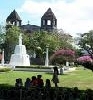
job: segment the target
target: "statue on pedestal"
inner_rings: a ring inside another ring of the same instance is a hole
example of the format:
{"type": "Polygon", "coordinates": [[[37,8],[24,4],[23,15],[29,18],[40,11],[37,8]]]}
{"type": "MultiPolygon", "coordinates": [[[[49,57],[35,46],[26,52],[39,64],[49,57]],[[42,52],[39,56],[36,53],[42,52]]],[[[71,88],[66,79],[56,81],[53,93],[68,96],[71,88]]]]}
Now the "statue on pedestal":
{"type": "Polygon", "coordinates": [[[19,38],[19,45],[22,45],[22,33],[20,33],[19,38]]]}

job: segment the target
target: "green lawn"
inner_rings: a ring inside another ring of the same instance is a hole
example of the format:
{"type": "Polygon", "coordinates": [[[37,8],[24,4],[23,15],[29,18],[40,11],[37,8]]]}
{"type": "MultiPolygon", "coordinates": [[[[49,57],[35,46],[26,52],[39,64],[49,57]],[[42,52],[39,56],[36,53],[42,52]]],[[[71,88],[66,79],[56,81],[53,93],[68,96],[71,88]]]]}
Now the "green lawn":
{"type": "MultiPolygon", "coordinates": [[[[89,88],[93,89],[93,73],[92,71],[87,69],[85,70],[82,68],[78,68],[76,71],[70,72],[63,75],[59,75],[59,77],[60,83],[58,85],[61,87],[78,87],[80,89],[85,89],[89,88]]],[[[52,74],[50,74],[42,72],[34,72],[20,71],[12,71],[8,72],[0,73],[0,84],[5,84],[14,85],[15,83],[15,79],[18,78],[22,78],[23,82],[24,82],[27,77],[31,78],[31,76],[39,74],[41,74],[44,81],[48,78],[51,80],[52,78],[52,74]]],[[[54,86],[54,85],[51,81],[52,86],[54,86]]]]}

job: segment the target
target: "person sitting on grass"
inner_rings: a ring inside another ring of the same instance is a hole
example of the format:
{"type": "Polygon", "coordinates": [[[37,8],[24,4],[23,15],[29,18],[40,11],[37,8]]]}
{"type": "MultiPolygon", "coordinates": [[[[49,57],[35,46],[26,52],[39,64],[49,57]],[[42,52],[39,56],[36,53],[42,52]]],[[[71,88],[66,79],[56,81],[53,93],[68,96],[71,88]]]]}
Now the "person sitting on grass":
{"type": "Polygon", "coordinates": [[[41,79],[42,75],[37,75],[37,87],[41,87],[42,88],[44,84],[43,79],[41,79]]]}
{"type": "Polygon", "coordinates": [[[21,78],[17,78],[19,79],[16,79],[15,87],[18,88],[22,88],[23,87],[23,83],[21,78]]]}
{"type": "Polygon", "coordinates": [[[51,88],[51,84],[49,79],[46,79],[45,88],[50,89],[51,88]]]}
{"type": "Polygon", "coordinates": [[[33,87],[37,87],[37,81],[36,76],[32,76],[31,81],[31,86],[33,87]]]}
{"type": "Polygon", "coordinates": [[[27,78],[24,85],[26,89],[30,89],[31,87],[31,82],[30,78],[27,78]]]}

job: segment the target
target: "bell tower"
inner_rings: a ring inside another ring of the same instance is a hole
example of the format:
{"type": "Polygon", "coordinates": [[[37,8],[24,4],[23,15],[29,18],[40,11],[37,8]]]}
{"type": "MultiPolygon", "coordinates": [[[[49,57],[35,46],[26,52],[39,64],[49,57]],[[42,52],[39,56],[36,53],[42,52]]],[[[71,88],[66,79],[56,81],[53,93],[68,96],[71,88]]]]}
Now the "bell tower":
{"type": "Polygon", "coordinates": [[[56,30],[57,28],[57,21],[56,17],[52,11],[50,7],[44,14],[41,19],[41,30],[48,31],[48,32],[52,32],[56,30]]]}
{"type": "Polygon", "coordinates": [[[14,9],[12,13],[11,11],[11,14],[7,17],[6,21],[7,25],[11,26],[12,25],[19,26],[20,28],[21,24],[21,20],[22,21],[20,17],[16,11],[14,9]]]}

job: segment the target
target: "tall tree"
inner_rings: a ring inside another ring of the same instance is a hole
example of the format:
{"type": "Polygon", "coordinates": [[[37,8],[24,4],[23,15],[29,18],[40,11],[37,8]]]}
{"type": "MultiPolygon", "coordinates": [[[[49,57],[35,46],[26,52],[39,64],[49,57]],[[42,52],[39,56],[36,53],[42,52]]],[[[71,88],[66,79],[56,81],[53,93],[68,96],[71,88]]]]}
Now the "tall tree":
{"type": "Polygon", "coordinates": [[[42,55],[46,56],[45,55],[44,53],[47,45],[49,46],[49,55],[51,55],[57,50],[61,48],[67,48],[72,49],[72,45],[71,42],[72,44],[71,40],[72,42],[72,37],[70,35],[66,34],[53,33],[49,33],[44,31],[40,32],[36,32],[32,34],[31,35],[29,38],[30,41],[29,42],[27,45],[29,45],[27,47],[31,50],[36,51],[37,54],[39,54],[39,56],[44,56],[42,55]]]}
{"type": "MultiPolygon", "coordinates": [[[[84,61],[83,63],[80,63],[85,67],[92,70],[93,72],[93,30],[90,30],[88,33],[84,33],[80,35],[78,46],[79,44],[80,48],[84,49],[82,50],[85,51],[83,50],[88,51],[83,53],[85,53],[91,57],[92,59],[92,61],[88,62],[84,61]]],[[[85,59],[86,57],[85,55],[85,57],[81,57],[80,60],[83,58],[85,59]]]]}
{"type": "Polygon", "coordinates": [[[91,30],[87,33],[84,33],[80,35],[79,42],[78,44],[80,47],[81,48],[84,50],[86,50],[91,56],[93,59],[93,30],[91,30]]]}
{"type": "Polygon", "coordinates": [[[30,50],[37,51],[35,52],[40,55],[37,56],[43,56],[44,53],[47,45],[49,46],[49,54],[51,54],[55,49],[59,48],[59,42],[60,42],[54,34],[50,34],[46,32],[36,32],[32,34],[31,35],[29,38],[30,41],[29,42],[27,48],[28,46],[30,50]]]}
{"type": "Polygon", "coordinates": [[[0,26],[0,49],[2,50],[3,49],[3,45],[5,41],[5,34],[6,36],[5,27],[1,25],[0,26]]]}
{"type": "Polygon", "coordinates": [[[19,27],[15,26],[13,26],[9,28],[6,30],[6,36],[4,45],[5,55],[5,60],[8,61],[9,61],[11,54],[14,53],[14,49],[16,44],[18,44],[18,37],[21,31],[19,27]]]}

